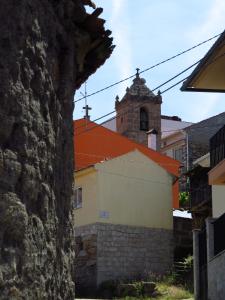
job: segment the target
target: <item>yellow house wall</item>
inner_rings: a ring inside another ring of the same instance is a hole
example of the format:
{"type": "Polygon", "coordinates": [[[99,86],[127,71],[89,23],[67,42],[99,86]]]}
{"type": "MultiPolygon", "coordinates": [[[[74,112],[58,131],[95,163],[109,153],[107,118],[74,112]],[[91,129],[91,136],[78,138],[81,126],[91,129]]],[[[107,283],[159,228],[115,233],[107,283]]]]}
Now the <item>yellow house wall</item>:
{"type": "Polygon", "coordinates": [[[211,89],[216,89],[220,90],[220,89],[224,91],[225,87],[225,76],[224,72],[225,64],[224,56],[225,50],[225,46],[224,44],[222,48],[221,46],[218,50],[215,50],[213,55],[211,59],[208,60],[195,77],[191,83],[191,86],[196,88],[211,89]]]}
{"type": "Polygon", "coordinates": [[[136,226],[142,226],[156,228],[172,229],[173,218],[172,215],[172,177],[165,170],[142,154],[138,150],[97,165],[99,185],[98,202],[98,222],[129,225],[136,226]],[[104,215],[100,219],[100,211],[104,215]]]}
{"type": "Polygon", "coordinates": [[[162,140],[162,144],[166,143],[164,144],[166,145],[161,148],[161,153],[168,156],[172,158],[174,158],[174,150],[181,148],[184,144],[185,146],[185,135],[181,132],[177,132],[179,133],[163,138],[162,140]]]}
{"type": "Polygon", "coordinates": [[[82,187],[82,207],[78,209],[74,209],[74,217],[75,227],[84,225],[89,224],[95,223],[98,217],[97,216],[98,212],[97,211],[97,204],[98,182],[97,177],[98,179],[98,175],[96,171],[93,167],[80,171],[75,173],[75,187],[82,187]]]}
{"type": "Polygon", "coordinates": [[[220,216],[224,213],[225,213],[225,185],[223,186],[217,185],[213,185],[212,188],[212,199],[213,217],[215,217],[216,218],[220,216]]]}

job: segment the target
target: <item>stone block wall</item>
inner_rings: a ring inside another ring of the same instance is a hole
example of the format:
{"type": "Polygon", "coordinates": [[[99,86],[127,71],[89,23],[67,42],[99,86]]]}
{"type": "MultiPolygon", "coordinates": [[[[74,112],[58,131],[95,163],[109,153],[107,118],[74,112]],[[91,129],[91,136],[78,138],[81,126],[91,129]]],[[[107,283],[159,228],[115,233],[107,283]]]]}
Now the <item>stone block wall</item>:
{"type": "Polygon", "coordinates": [[[173,259],[173,231],[171,230],[149,228],[99,223],[83,226],[76,229],[77,248],[83,240],[83,248],[79,252],[76,263],[77,285],[81,285],[87,288],[91,281],[89,276],[95,276],[92,283],[98,285],[106,280],[125,279],[137,279],[146,278],[152,273],[162,274],[168,271],[172,267],[173,259]],[[92,256],[88,254],[88,249],[94,248],[97,244],[96,254],[96,258],[92,256]],[[96,273],[90,271],[90,261],[93,261],[96,273]],[[89,246],[85,249],[84,242],[85,240],[90,242],[89,246]],[[84,263],[80,265],[82,254],[84,263]],[[97,263],[94,264],[95,258],[97,263]]]}

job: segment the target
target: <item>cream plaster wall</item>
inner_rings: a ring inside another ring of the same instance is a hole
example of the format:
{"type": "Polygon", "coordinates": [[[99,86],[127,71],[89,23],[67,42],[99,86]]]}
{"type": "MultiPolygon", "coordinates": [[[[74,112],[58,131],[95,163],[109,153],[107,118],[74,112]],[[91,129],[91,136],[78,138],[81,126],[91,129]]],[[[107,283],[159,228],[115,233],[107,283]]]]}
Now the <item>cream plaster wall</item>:
{"type": "Polygon", "coordinates": [[[166,137],[162,138],[161,149],[161,153],[168,156],[172,158],[174,158],[174,150],[181,148],[186,144],[186,139],[185,134],[181,131],[175,134],[172,134],[166,137]]]}
{"type": "Polygon", "coordinates": [[[172,176],[157,164],[152,161],[137,150],[111,160],[98,164],[94,167],[98,170],[99,188],[98,208],[99,214],[98,222],[146,227],[157,228],[172,229],[172,176]],[[99,217],[101,213],[103,217],[99,217]]]}
{"type": "Polygon", "coordinates": [[[216,218],[221,216],[224,212],[225,214],[225,186],[216,185],[212,185],[212,199],[213,217],[215,217],[216,218]]]}
{"type": "Polygon", "coordinates": [[[94,167],[91,167],[84,170],[75,173],[75,187],[82,187],[82,207],[74,210],[75,224],[76,228],[78,226],[95,223],[98,217],[97,205],[98,191],[98,174],[94,167]]]}

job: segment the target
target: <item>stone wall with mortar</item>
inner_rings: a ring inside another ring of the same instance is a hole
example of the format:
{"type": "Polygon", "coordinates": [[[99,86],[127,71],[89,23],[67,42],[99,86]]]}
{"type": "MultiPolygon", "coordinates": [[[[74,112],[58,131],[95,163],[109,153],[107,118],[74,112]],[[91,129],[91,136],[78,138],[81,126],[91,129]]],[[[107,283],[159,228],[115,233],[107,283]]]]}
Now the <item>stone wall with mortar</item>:
{"type": "MultiPolygon", "coordinates": [[[[173,234],[172,230],[157,229],[151,228],[137,227],[122,225],[117,225],[101,223],[95,223],[97,224],[88,225],[77,228],[76,233],[77,239],[84,240],[92,240],[92,244],[91,248],[95,246],[94,236],[97,235],[97,261],[96,266],[97,270],[96,283],[97,287],[102,282],[107,280],[122,279],[138,279],[145,278],[151,273],[162,274],[171,269],[173,261],[173,234]]],[[[80,255],[86,256],[86,260],[84,264],[84,268],[79,268],[79,281],[77,281],[78,286],[80,282],[90,282],[87,276],[88,264],[88,259],[92,260],[93,257],[88,258],[88,254],[80,251],[80,255]]]]}

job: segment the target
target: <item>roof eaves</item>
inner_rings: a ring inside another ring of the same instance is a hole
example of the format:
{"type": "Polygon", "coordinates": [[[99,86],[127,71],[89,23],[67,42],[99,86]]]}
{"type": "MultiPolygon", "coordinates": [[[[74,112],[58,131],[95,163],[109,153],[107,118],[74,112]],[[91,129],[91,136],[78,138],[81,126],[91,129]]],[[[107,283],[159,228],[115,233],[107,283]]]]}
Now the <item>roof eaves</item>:
{"type": "Polygon", "coordinates": [[[221,43],[225,40],[225,29],[206,54],[201,60],[197,66],[186,80],[187,81],[184,81],[182,86],[180,89],[181,91],[185,91],[208,92],[221,92],[221,90],[207,89],[201,89],[190,87],[191,83],[193,80],[198,74],[207,61],[213,54],[217,47],[219,47],[221,43]]]}
{"type": "MultiPolygon", "coordinates": [[[[88,127],[89,126],[91,125],[92,126],[88,128],[87,132],[93,128],[98,127],[98,126],[104,128],[104,131],[106,131],[110,134],[115,135],[127,141],[128,139],[129,141],[129,142],[134,144],[136,146],[144,149],[149,151],[149,156],[151,152],[155,152],[158,156],[160,158],[166,157],[167,161],[168,161],[167,163],[163,162],[158,162],[154,160],[154,158],[149,157],[153,160],[165,169],[165,166],[172,163],[177,165],[177,168],[179,168],[180,162],[161,153],[147,147],[140,143],[138,143],[135,141],[131,140],[117,132],[111,130],[98,124],[93,122],[94,121],[89,121],[88,127]]],[[[74,126],[76,122],[76,121],[80,121],[84,119],[74,120],[74,126]]],[[[176,176],[173,172],[169,172],[172,174],[176,176]]],[[[141,151],[138,147],[137,149],[140,151],[141,151]]],[[[81,126],[77,127],[77,128],[81,128],[79,127],[81,126]]],[[[129,152],[128,150],[126,153],[129,152]]],[[[74,128],[76,129],[76,127],[74,128]]],[[[76,134],[75,135],[76,137],[76,134]]]]}
{"type": "Polygon", "coordinates": [[[84,171],[85,170],[90,169],[94,169],[95,165],[96,164],[91,164],[85,167],[81,167],[77,169],[75,169],[74,173],[75,171],[75,173],[84,171]]]}

